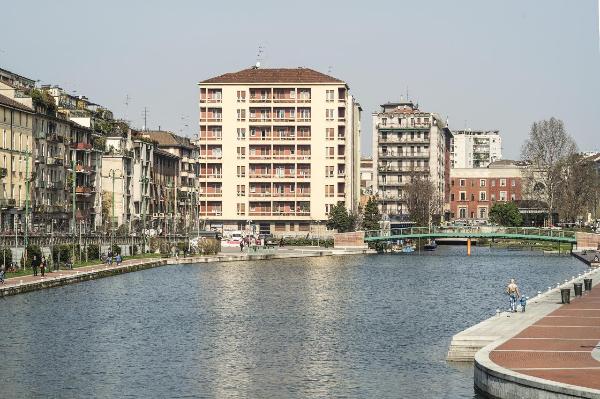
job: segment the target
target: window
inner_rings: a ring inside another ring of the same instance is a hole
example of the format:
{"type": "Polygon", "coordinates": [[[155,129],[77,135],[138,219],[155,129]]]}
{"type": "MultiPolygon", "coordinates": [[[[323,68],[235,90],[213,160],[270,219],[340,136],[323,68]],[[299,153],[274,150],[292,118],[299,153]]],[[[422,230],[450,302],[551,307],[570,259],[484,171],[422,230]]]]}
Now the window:
{"type": "Polygon", "coordinates": [[[245,102],[246,100],[246,91],[238,91],[236,92],[237,98],[237,102],[245,102]]]}
{"type": "Polygon", "coordinates": [[[506,187],[506,179],[500,179],[500,187],[506,187]]]}
{"type": "Polygon", "coordinates": [[[334,166],[327,166],[325,167],[326,173],[325,177],[334,177],[334,166]]]}
{"type": "Polygon", "coordinates": [[[237,185],[237,196],[245,196],[245,185],[237,185]]]}
{"type": "Polygon", "coordinates": [[[245,156],[246,152],[245,151],[245,147],[237,147],[237,158],[240,159],[245,159],[245,156]]]}
{"type": "Polygon", "coordinates": [[[326,101],[329,102],[333,102],[334,100],[334,90],[326,90],[326,101]]]}
{"type": "Polygon", "coordinates": [[[475,195],[473,194],[471,194],[471,201],[475,201],[475,195]]]}
{"type": "Polygon", "coordinates": [[[463,207],[461,208],[459,208],[459,218],[464,219],[465,219],[467,214],[467,209],[463,207]]]}
{"type": "Polygon", "coordinates": [[[333,159],[335,156],[335,148],[333,147],[326,147],[326,158],[329,159],[333,159]]]}
{"type": "Polygon", "coordinates": [[[381,123],[382,126],[386,126],[387,124],[387,118],[382,118],[381,123]]]}
{"type": "Polygon", "coordinates": [[[237,215],[245,215],[245,203],[238,203],[237,206],[237,215]]]}
{"type": "Polygon", "coordinates": [[[453,202],[455,200],[455,196],[454,193],[451,193],[450,200],[453,202]]]}
{"type": "Polygon", "coordinates": [[[492,180],[491,181],[491,186],[494,187],[496,186],[496,180],[494,179],[492,180]]]}
{"type": "Polygon", "coordinates": [[[500,191],[499,193],[499,197],[500,201],[506,201],[507,199],[507,192],[505,191],[500,191]]]}
{"type": "Polygon", "coordinates": [[[326,109],[326,120],[329,121],[333,121],[334,117],[334,109],[326,109]]]}
{"type": "Polygon", "coordinates": [[[480,191],[479,194],[479,199],[480,201],[484,201],[488,200],[486,198],[486,191],[480,191]]]}
{"type": "Polygon", "coordinates": [[[460,197],[460,201],[466,201],[466,191],[460,191],[459,194],[460,197]]]}
{"type": "Polygon", "coordinates": [[[459,181],[459,185],[462,187],[466,186],[466,180],[464,179],[460,179],[459,181]]]}
{"type": "Polygon", "coordinates": [[[237,121],[245,121],[246,117],[246,110],[244,109],[237,109],[237,121]]]}
{"type": "Polygon", "coordinates": [[[516,200],[516,196],[513,192],[511,195],[511,201],[515,201],[516,200]]]}
{"type": "Polygon", "coordinates": [[[491,194],[491,201],[495,201],[496,199],[496,198],[495,194],[491,194]]]}
{"type": "Polygon", "coordinates": [[[326,128],[326,140],[334,140],[335,138],[335,129],[333,128],[326,128]]]}
{"type": "Polygon", "coordinates": [[[237,131],[237,139],[240,140],[245,140],[246,136],[246,129],[244,128],[238,128],[237,131]]]}
{"type": "Polygon", "coordinates": [[[245,177],[245,166],[237,166],[237,177],[245,177]]]}
{"type": "Polygon", "coordinates": [[[486,219],[487,217],[487,209],[486,207],[483,207],[479,208],[479,218],[482,219],[486,219]]]}
{"type": "Polygon", "coordinates": [[[516,181],[515,179],[511,179],[511,186],[514,187],[516,186],[516,181]]]}
{"type": "Polygon", "coordinates": [[[326,185],[325,188],[325,196],[328,197],[333,197],[334,195],[334,186],[332,185],[326,185]]]}
{"type": "Polygon", "coordinates": [[[484,179],[480,179],[480,187],[485,187],[486,185],[486,180],[484,179]]]}

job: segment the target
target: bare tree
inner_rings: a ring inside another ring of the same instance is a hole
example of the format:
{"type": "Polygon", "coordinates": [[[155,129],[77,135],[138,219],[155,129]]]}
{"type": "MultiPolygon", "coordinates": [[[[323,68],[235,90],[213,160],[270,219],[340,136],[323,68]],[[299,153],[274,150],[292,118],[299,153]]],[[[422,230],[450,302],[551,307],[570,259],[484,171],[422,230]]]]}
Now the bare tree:
{"type": "Polygon", "coordinates": [[[552,214],[556,208],[556,201],[560,192],[560,188],[562,177],[561,164],[564,160],[577,152],[577,146],[571,136],[567,133],[561,120],[553,118],[533,123],[529,137],[525,142],[522,148],[522,159],[531,162],[531,168],[527,169],[524,177],[532,195],[542,198],[547,204],[547,211],[550,225],[552,218],[552,214]]]}
{"type": "Polygon", "coordinates": [[[410,175],[410,182],[407,186],[404,192],[405,201],[410,215],[410,219],[415,222],[417,226],[429,226],[433,215],[439,212],[439,204],[438,197],[435,185],[425,176],[417,174],[410,175]]]}
{"type": "Polygon", "coordinates": [[[578,154],[566,158],[560,162],[557,168],[560,177],[558,185],[557,209],[563,221],[572,222],[577,222],[579,217],[585,217],[584,213],[593,210],[599,185],[595,165],[592,161],[578,154]]]}

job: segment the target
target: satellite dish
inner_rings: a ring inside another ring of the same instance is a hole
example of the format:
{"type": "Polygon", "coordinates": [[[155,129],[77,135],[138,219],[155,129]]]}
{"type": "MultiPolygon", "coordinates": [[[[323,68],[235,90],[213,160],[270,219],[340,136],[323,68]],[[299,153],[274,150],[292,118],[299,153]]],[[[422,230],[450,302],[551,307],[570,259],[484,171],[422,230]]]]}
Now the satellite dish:
{"type": "Polygon", "coordinates": [[[257,69],[258,68],[260,67],[260,61],[257,61],[255,65],[257,69]]]}

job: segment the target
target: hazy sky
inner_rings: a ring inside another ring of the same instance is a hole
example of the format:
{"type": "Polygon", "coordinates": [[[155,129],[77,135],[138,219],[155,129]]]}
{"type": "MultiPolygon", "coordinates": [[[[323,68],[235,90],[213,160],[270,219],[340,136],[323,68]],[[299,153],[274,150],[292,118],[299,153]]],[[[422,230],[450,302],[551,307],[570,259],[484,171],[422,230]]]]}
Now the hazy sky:
{"type": "Polygon", "coordinates": [[[148,125],[194,136],[198,125],[198,81],[255,64],[258,46],[265,46],[264,67],[310,67],[345,80],[363,107],[363,154],[371,152],[371,115],[383,102],[397,100],[408,91],[410,98],[418,101],[422,110],[436,112],[449,119],[451,128],[501,129],[505,158],[519,157],[520,147],[533,121],[554,116],[562,119],[582,150],[600,149],[600,55],[597,0],[514,0],[308,1],[110,1],[22,1],[3,5],[0,41],[0,67],[71,90],[113,110],[116,116],[131,120],[135,126],[141,126],[144,105],[149,109],[148,125]],[[125,105],[126,94],[130,96],[129,106],[125,105]]]}

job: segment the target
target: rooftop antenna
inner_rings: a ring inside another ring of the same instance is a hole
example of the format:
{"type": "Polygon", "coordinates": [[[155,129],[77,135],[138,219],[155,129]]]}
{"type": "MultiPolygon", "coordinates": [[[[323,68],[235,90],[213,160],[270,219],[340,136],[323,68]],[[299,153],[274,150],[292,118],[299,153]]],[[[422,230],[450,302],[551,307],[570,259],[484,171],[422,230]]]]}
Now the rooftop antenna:
{"type": "Polygon", "coordinates": [[[132,98],[127,94],[126,94],[124,103],[126,107],[125,118],[127,121],[128,117],[128,109],[129,103],[132,98]]]}
{"type": "Polygon", "coordinates": [[[256,61],[255,68],[259,68],[261,65],[261,61],[263,60],[264,48],[262,45],[259,45],[256,57],[256,61]]]}
{"type": "Polygon", "coordinates": [[[408,84],[406,87],[406,99],[408,103],[409,100],[409,93],[408,84]]]}
{"type": "Polygon", "coordinates": [[[330,66],[332,65],[328,66],[328,75],[331,75],[332,73],[332,66],[330,66]]]}
{"type": "Polygon", "coordinates": [[[144,122],[142,130],[144,131],[148,131],[147,126],[147,121],[148,111],[147,107],[144,107],[144,109],[142,113],[143,119],[144,117],[144,122]]]}

